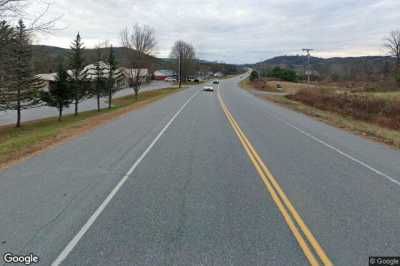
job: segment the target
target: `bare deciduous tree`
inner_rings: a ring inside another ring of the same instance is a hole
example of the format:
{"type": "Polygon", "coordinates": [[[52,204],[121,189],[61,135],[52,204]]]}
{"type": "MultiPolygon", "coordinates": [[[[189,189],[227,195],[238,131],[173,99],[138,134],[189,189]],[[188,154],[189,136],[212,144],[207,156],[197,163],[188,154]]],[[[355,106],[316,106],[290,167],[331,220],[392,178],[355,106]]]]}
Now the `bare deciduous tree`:
{"type": "Polygon", "coordinates": [[[0,19],[3,19],[5,15],[6,16],[13,16],[21,12],[21,10],[22,4],[27,0],[0,0],[0,19]]]}
{"type": "Polygon", "coordinates": [[[148,71],[151,66],[151,61],[150,56],[154,50],[156,46],[155,31],[150,27],[146,25],[140,26],[139,24],[135,24],[131,29],[125,28],[121,33],[121,40],[122,46],[135,51],[129,60],[130,61],[129,66],[128,72],[129,78],[129,85],[133,87],[135,94],[136,99],[137,97],[141,86],[146,79],[144,71],[145,67],[148,71]]]}
{"type": "Polygon", "coordinates": [[[181,40],[177,41],[176,41],[171,51],[170,57],[177,60],[177,69],[179,81],[179,87],[181,87],[182,81],[187,79],[187,77],[191,74],[193,66],[193,62],[196,57],[195,49],[192,45],[181,40]]]}
{"type": "Polygon", "coordinates": [[[384,46],[389,50],[390,55],[391,55],[396,58],[396,61],[397,67],[400,67],[400,30],[396,30],[391,32],[389,37],[386,38],[384,46]]]}
{"type": "Polygon", "coordinates": [[[29,31],[34,32],[43,32],[48,33],[55,30],[59,30],[60,29],[56,27],[56,22],[62,18],[62,14],[61,16],[54,17],[48,20],[43,21],[43,19],[48,12],[51,6],[51,4],[49,3],[45,3],[45,6],[42,12],[37,15],[32,21],[29,28],[29,31]]]}
{"type": "Polygon", "coordinates": [[[47,15],[49,10],[52,4],[44,1],[11,0],[0,0],[0,20],[6,20],[18,18],[22,18],[30,21],[30,25],[26,28],[28,32],[48,32],[52,31],[56,29],[56,23],[62,16],[55,17],[51,19],[44,21],[44,17],[47,15]],[[33,3],[36,2],[43,6],[43,11],[39,13],[34,15],[32,19],[31,14],[27,13],[26,10],[28,6],[28,3],[31,4],[33,3]]]}

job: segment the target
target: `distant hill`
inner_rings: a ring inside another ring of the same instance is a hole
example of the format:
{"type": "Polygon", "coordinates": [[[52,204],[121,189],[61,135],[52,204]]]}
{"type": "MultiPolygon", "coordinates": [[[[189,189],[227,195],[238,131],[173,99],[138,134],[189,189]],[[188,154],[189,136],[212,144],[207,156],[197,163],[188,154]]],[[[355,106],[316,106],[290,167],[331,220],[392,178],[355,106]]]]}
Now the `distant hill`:
{"type": "MultiPolygon", "coordinates": [[[[387,62],[387,61],[391,62],[395,60],[388,56],[364,56],[362,57],[338,57],[328,58],[310,57],[311,64],[342,64],[366,62],[375,63],[387,62]]],[[[292,67],[307,64],[307,56],[296,55],[298,56],[280,56],[269,59],[255,64],[255,65],[260,66],[264,65],[277,66],[279,65],[288,67],[292,67]]]]}
{"type": "MultiPolygon", "coordinates": [[[[32,45],[33,63],[33,68],[35,73],[49,73],[55,71],[60,57],[66,59],[70,51],[69,49],[62,48],[50,46],[40,45],[32,45]]],[[[119,65],[124,66],[129,66],[129,58],[138,52],[122,47],[114,47],[115,55],[119,65]]],[[[84,57],[87,65],[95,62],[97,57],[95,49],[85,49],[84,57]]],[[[157,68],[161,68],[165,67],[170,64],[169,59],[160,59],[155,57],[149,56],[149,58],[152,62],[157,68]]],[[[105,48],[100,50],[102,50],[102,54],[107,55],[109,51],[105,48]]]]}
{"type": "MultiPolygon", "coordinates": [[[[322,78],[343,79],[357,79],[378,78],[378,76],[387,75],[393,69],[394,63],[394,59],[388,56],[365,56],[361,57],[342,57],[326,58],[311,57],[310,59],[312,67],[322,78]]],[[[277,66],[293,69],[300,73],[304,73],[304,67],[307,63],[307,57],[298,55],[296,56],[279,56],[255,64],[252,66],[259,70],[268,69],[277,66]]]]}
{"type": "MultiPolygon", "coordinates": [[[[60,58],[63,57],[66,61],[70,50],[68,49],[42,45],[32,45],[33,61],[33,69],[36,74],[43,73],[48,73],[55,72],[60,58]]],[[[195,61],[196,69],[197,70],[205,73],[209,71],[216,72],[222,72],[226,74],[234,74],[241,71],[242,68],[236,65],[213,62],[199,59],[195,61]]],[[[129,60],[138,53],[136,51],[122,47],[113,47],[119,65],[122,66],[129,67],[129,60]]],[[[157,58],[149,55],[149,59],[152,63],[153,69],[174,69],[176,66],[175,60],[168,58],[157,58]]],[[[95,49],[85,49],[84,55],[86,64],[90,64],[95,63],[97,58],[95,49]]],[[[109,51],[106,49],[102,49],[102,54],[108,55],[109,51]]]]}

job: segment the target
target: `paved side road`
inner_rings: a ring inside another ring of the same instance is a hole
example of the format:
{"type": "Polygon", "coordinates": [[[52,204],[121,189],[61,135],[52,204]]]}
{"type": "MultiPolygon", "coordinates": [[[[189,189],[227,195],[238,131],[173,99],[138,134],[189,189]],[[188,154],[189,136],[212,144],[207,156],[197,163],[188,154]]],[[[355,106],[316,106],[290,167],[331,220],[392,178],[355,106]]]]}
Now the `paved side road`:
{"type": "MultiPolygon", "coordinates": [[[[203,92],[199,86],[190,88],[130,114],[66,144],[0,173],[0,254],[9,251],[21,254],[35,253],[40,257],[42,265],[110,265],[308,265],[308,260],[255,168],[224,113],[215,93],[203,92]]],[[[226,105],[242,130],[253,145],[330,259],[337,265],[366,265],[370,255],[395,256],[400,249],[399,197],[400,153],[387,147],[355,136],[257,98],[238,87],[239,78],[222,81],[219,91],[226,105]]]]}
{"type": "MultiPolygon", "coordinates": [[[[58,115],[56,108],[52,107],[44,106],[40,106],[40,107],[28,109],[22,111],[22,121],[24,122],[44,118],[56,116],[58,115]]],[[[0,125],[12,124],[16,123],[16,111],[0,111],[0,125]]],[[[171,83],[160,81],[152,81],[151,83],[143,85],[140,92],[154,90],[171,87],[171,83]]],[[[79,111],[97,110],[97,100],[94,98],[83,100],[79,105],[79,111]]],[[[116,92],[113,96],[114,98],[129,95],[134,93],[133,88],[127,88],[116,92]]],[[[74,106],[72,103],[69,108],[64,109],[64,114],[70,114],[74,113],[74,106]]],[[[106,99],[102,99],[101,104],[102,108],[107,107],[106,99]]]]}

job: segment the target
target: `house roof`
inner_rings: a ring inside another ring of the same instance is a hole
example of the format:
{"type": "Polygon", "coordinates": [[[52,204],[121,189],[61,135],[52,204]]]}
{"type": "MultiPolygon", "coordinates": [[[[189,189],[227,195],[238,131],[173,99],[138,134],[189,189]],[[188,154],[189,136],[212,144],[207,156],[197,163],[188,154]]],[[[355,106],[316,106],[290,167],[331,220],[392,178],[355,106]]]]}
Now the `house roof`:
{"type": "Polygon", "coordinates": [[[57,73],[49,73],[47,74],[40,74],[36,75],[36,78],[40,80],[47,81],[56,81],[57,75],[57,73]]]}
{"type": "Polygon", "coordinates": [[[97,78],[97,71],[100,70],[102,79],[103,78],[107,78],[109,74],[110,70],[110,65],[102,61],[99,61],[99,62],[92,64],[88,65],[82,70],[81,75],[83,75],[87,78],[85,79],[93,80],[97,78]]]}

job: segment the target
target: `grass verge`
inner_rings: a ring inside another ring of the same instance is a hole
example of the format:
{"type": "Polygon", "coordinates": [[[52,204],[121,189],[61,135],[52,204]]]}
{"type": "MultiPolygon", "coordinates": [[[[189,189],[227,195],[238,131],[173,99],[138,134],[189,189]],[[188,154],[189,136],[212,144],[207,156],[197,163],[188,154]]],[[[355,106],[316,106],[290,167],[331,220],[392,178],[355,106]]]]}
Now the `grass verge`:
{"type": "Polygon", "coordinates": [[[78,116],[70,115],[65,116],[61,122],[58,122],[56,117],[49,118],[23,123],[22,128],[16,128],[12,125],[0,126],[0,169],[3,169],[57,145],[61,144],[94,128],[126,114],[134,110],[147,105],[164,97],[182,90],[178,88],[168,88],[140,93],[137,100],[134,96],[129,96],[118,98],[113,100],[113,107],[110,109],[104,109],[99,112],[93,111],[82,112],[78,116]]]}

